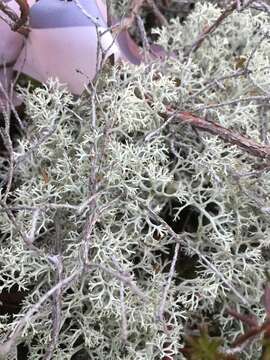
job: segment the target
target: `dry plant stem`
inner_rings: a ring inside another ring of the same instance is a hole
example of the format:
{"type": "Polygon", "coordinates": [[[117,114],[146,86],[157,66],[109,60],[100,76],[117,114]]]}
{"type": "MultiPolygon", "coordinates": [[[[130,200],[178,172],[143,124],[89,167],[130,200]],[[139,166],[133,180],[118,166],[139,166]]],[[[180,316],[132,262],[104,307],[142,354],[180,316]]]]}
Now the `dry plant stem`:
{"type": "Polygon", "coordinates": [[[136,284],[131,278],[129,274],[118,271],[115,271],[109,268],[109,267],[102,264],[91,264],[92,269],[93,268],[97,268],[101,270],[115,278],[121,281],[128,287],[129,287],[132,292],[136,295],[144,302],[148,302],[148,299],[144,293],[136,284]]]}
{"type": "Polygon", "coordinates": [[[110,28],[112,25],[112,21],[111,6],[111,0],[106,0],[107,14],[107,26],[110,28]]]}
{"type": "Polygon", "coordinates": [[[146,135],[143,140],[144,142],[148,142],[152,140],[155,136],[159,135],[159,134],[165,127],[171,123],[174,119],[175,114],[173,114],[158,128],[151,132],[147,134],[146,135]]]}
{"type": "Polygon", "coordinates": [[[263,102],[261,106],[258,110],[259,121],[260,133],[260,139],[263,144],[268,145],[269,145],[268,132],[268,128],[269,118],[268,114],[269,110],[269,105],[266,101],[265,103],[263,102]]]}
{"type": "Polygon", "coordinates": [[[250,327],[257,327],[258,325],[257,318],[253,316],[242,315],[242,314],[234,310],[229,308],[228,310],[227,308],[227,313],[229,314],[236,319],[246,324],[250,327]]]}
{"type": "Polygon", "coordinates": [[[257,178],[264,174],[265,172],[269,172],[270,170],[270,166],[268,165],[270,164],[266,165],[262,168],[261,169],[248,172],[237,172],[232,173],[234,177],[238,180],[245,177],[248,178],[257,178]]]}
{"type": "Polygon", "coordinates": [[[249,138],[243,135],[237,133],[229,129],[225,128],[220,125],[197,116],[191,113],[187,112],[180,112],[174,117],[182,122],[190,125],[202,131],[208,132],[233,145],[235,145],[246,152],[254,156],[269,160],[270,158],[270,146],[260,144],[249,138]]]}
{"type": "Polygon", "coordinates": [[[24,25],[25,25],[28,19],[29,13],[29,6],[27,1],[25,0],[15,0],[19,6],[20,8],[20,17],[14,25],[13,30],[16,31],[24,25]]]}
{"type": "Polygon", "coordinates": [[[6,188],[3,195],[3,202],[6,203],[8,196],[9,196],[12,185],[13,179],[14,174],[15,164],[14,154],[12,141],[10,135],[10,115],[11,117],[10,109],[6,109],[6,110],[3,114],[4,119],[5,123],[4,128],[0,128],[0,134],[3,140],[5,146],[8,152],[9,162],[9,168],[7,176],[6,184],[6,188]]]}
{"type": "Polygon", "coordinates": [[[262,43],[265,39],[269,38],[269,32],[267,32],[261,37],[260,41],[257,42],[256,45],[253,49],[250,55],[249,56],[245,66],[245,70],[248,70],[250,63],[256,52],[262,43]]]}
{"type": "MultiPolygon", "coordinates": [[[[52,312],[52,330],[51,341],[49,345],[45,355],[43,359],[48,360],[52,359],[54,350],[57,346],[61,325],[61,306],[62,300],[61,302],[62,291],[60,287],[53,295],[52,312]]],[[[61,282],[63,278],[63,263],[61,255],[56,255],[48,257],[50,262],[51,262],[55,269],[56,274],[57,282],[61,282]]]]}
{"type": "Polygon", "coordinates": [[[251,71],[247,69],[242,69],[244,70],[239,70],[235,71],[230,74],[221,76],[217,78],[207,81],[205,87],[195,93],[190,97],[191,99],[195,98],[200,95],[207,90],[214,86],[219,86],[219,82],[229,79],[230,79],[242,76],[246,76],[250,74],[251,72],[251,71]]]}
{"type": "MultiPolygon", "coordinates": [[[[20,130],[25,131],[25,126],[24,126],[16,109],[13,102],[13,99],[15,92],[14,88],[18,77],[19,77],[19,73],[18,73],[15,78],[12,82],[9,89],[7,91],[4,87],[3,84],[0,84],[0,91],[1,93],[4,97],[9,110],[9,107],[16,119],[17,120],[20,127],[20,130]]],[[[11,63],[8,63],[0,65],[0,70],[1,68],[5,71],[10,67],[14,65],[16,63],[15,62],[11,63]]]]}
{"type": "Polygon", "coordinates": [[[37,205],[32,207],[33,206],[24,206],[10,207],[0,208],[0,213],[3,212],[7,212],[26,211],[34,212],[37,211],[46,212],[47,210],[54,209],[60,209],[73,210],[77,212],[79,214],[81,214],[89,204],[91,202],[96,198],[100,196],[106,192],[100,192],[96,194],[95,194],[85,201],[78,205],[66,204],[49,203],[41,206],[37,205]]]}
{"type": "Polygon", "coordinates": [[[144,25],[142,18],[138,15],[136,15],[136,18],[140,34],[143,46],[144,62],[147,63],[149,62],[150,58],[149,53],[150,55],[150,45],[148,40],[147,37],[144,25]]]}
{"type": "MultiPolygon", "coordinates": [[[[62,291],[60,287],[53,295],[52,298],[52,323],[51,340],[48,345],[48,348],[43,359],[45,360],[49,360],[53,358],[53,353],[57,345],[58,340],[61,327],[61,323],[62,299],[62,291]]],[[[55,271],[56,282],[60,282],[63,278],[63,270],[64,272],[62,253],[62,241],[61,228],[59,216],[59,211],[56,211],[55,218],[54,216],[55,238],[54,251],[57,255],[48,256],[48,259],[52,265],[55,271]]]]}
{"type": "Polygon", "coordinates": [[[124,295],[125,290],[123,282],[121,282],[120,293],[121,310],[121,314],[122,318],[121,320],[122,338],[124,343],[127,343],[128,335],[128,330],[127,321],[126,310],[125,299],[124,295]]]}
{"type": "Polygon", "coordinates": [[[81,272],[81,269],[74,269],[71,274],[71,275],[67,277],[60,281],[46,293],[41,297],[39,301],[28,310],[24,316],[19,319],[15,327],[10,335],[8,340],[3,343],[0,343],[0,357],[4,358],[11,350],[13,346],[15,346],[17,340],[20,336],[25,327],[30,323],[33,317],[44,303],[59,290],[65,291],[70,285],[76,281],[81,272]]]}
{"type": "MultiPolygon", "coordinates": [[[[221,14],[212,25],[209,26],[202,32],[191,46],[190,50],[188,51],[186,55],[188,56],[197,51],[200,47],[206,38],[216,30],[226,18],[232,14],[235,9],[239,10],[241,9],[238,9],[240,3],[236,0],[236,1],[226,9],[221,14]]],[[[241,10],[249,6],[255,0],[248,0],[242,8],[241,10]]]]}
{"type": "Polygon", "coordinates": [[[136,18],[145,2],[145,0],[133,0],[131,6],[131,13],[130,17],[125,19],[125,21],[129,28],[133,24],[136,18]]]}
{"type": "Polygon", "coordinates": [[[155,2],[155,0],[133,0],[131,6],[131,14],[123,19],[122,20],[111,27],[112,32],[120,32],[128,29],[133,25],[135,21],[137,16],[139,16],[140,11],[142,7],[146,4],[151,8],[155,16],[161,25],[165,25],[168,23],[166,18],[164,16],[160,11],[155,2]]]}
{"type": "Polygon", "coordinates": [[[201,111],[209,109],[220,108],[220,107],[237,105],[237,104],[245,102],[248,102],[255,101],[253,102],[269,101],[270,97],[270,95],[259,95],[257,96],[253,96],[240,98],[224,102],[216,104],[212,104],[204,106],[199,106],[194,109],[197,111],[201,111]]]}
{"type": "Polygon", "coordinates": [[[163,291],[161,299],[162,299],[160,304],[157,316],[157,319],[162,322],[164,322],[164,316],[166,301],[169,289],[170,289],[171,284],[175,271],[175,267],[179,252],[180,248],[180,243],[178,243],[175,245],[175,249],[173,258],[170,269],[167,281],[163,291]]]}
{"type": "Polygon", "coordinates": [[[188,56],[192,53],[196,52],[202,44],[207,37],[209,35],[214,32],[225,19],[235,10],[237,6],[237,2],[234,2],[233,4],[226,9],[224,11],[216,20],[213,24],[207,27],[198,37],[193,44],[192,44],[190,49],[186,55],[188,56]]]}
{"type": "MultiPolygon", "coordinates": [[[[69,276],[61,280],[40,298],[40,300],[29,309],[24,316],[19,319],[15,327],[9,337],[6,341],[0,344],[0,359],[5,358],[10,351],[11,351],[12,347],[16,345],[17,340],[25,328],[31,321],[42,305],[52,296],[59,291],[63,294],[73,283],[77,281],[80,276],[85,272],[85,267],[83,266],[73,270],[69,276]]],[[[137,295],[143,300],[141,301],[146,301],[146,298],[144,294],[128,276],[125,276],[117,272],[110,270],[107,266],[99,264],[91,264],[91,269],[99,269],[107,273],[123,282],[127,286],[137,295]]],[[[89,270],[89,268],[86,269],[89,270]]]]}
{"type": "Polygon", "coordinates": [[[8,19],[4,19],[9,26],[10,26],[11,30],[18,32],[25,36],[29,33],[29,31],[28,27],[23,26],[27,22],[29,14],[29,8],[28,3],[24,0],[16,0],[20,8],[21,13],[20,17],[5,3],[2,1],[0,1],[0,9],[11,21],[6,20],[8,19]]]}
{"type": "Polygon", "coordinates": [[[84,227],[83,236],[83,240],[81,248],[82,254],[82,260],[84,268],[86,269],[90,262],[89,257],[90,259],[90,250],[92,235],[93,230],[96,223],[98,219],[97,209],[97,205],[95,200],[93,200],[91,206],[91,202],[89,206],[90,208],[90,214],[89,214],[84,227]]]}
{"type": "Polygon", "coordinates": [[[127,283],[126,283],[122,280],[122,283],[125,284],[129,285],[130,288],[133,289],[134,293],[138,295],[140,297],[146,299],[146,298],[143,294],[143,293],[137,286],[132,279],[129,273],[124,269],[121,266],[117,260],[113,255],[111,258],[111,259],[114,266],[118,273],[119,274],[123,277],[123,279],[126,279],[127,283]]]}
{"type": "MultiPolygon", "coordinates": [[[[97,202],[95,198],[89,203],[89,214],[86,221],[83,232],[82,253],[82,259],[84,268],[89,264],[91,237],[92,239],[92,233],[95,224],[98,218],[97,213],[97,202]]],[[[97,165],[98,153],[98,148],[95,140],[90,150],[90,154],[92,153],[90,160],[91,167],[88,182],[88,190],[91,197],[97,192],[97,171],[98,163],[97,165]]],[[[92,108],[92,122],[91,127],[94,132],[96,128],[96,103],[95,105],[96,89],[92,84],[92,94],[91,98],[92,108]]]]}
{"type": "MultiPolygon", "coordinates": [[[[249,330],[245,333],[237,338],[233,344],[233,348],[241,346],[245,346],[249,344],[256,337],[265,333],[269,332],[270,326],[269,319],[266,319],[264,323],[260,326],[259,324],[251,326],[249,330]]],[[[228,313],[230,314],[238,320],[242,321],[243,323],[247,323],[246,319],[241,317],[241,315],[229,310],[228,313]]],[[[268,357],[264,359],[268,360],[268,357]]]]}
{"type": "Polygon", "coordinates": [[[100,24],[95,17],[94,17],[84,9],[79,0],[74,0],[74,2],[76,5],[80,10],[93,24],[94,25],[99,28],[100,24]]]}
{"type": "Polygon", "coordinates": [[[21,162],[26,160],[27,158],[35,153],[42,144],[43,144],[56,132],[57,128],[57,121],[53,120],[51,126],[45,134],[40,136],[40,138],[36,140],[30,148],[25,154],[21,155],[16,159],[15,164],[16,166],[20,164],[21,162]]]}
{"type": "Polygon", "coordinates": [[[37,218],[39,214],[39,211],[37,211],[35,216],[32,220],[31,230],[30,231],[30,235],[24,232],[21,227],[17,222],[11,210],[8,209],[5,203],[0,198],[0,207],[5,210],[6,213],[10,221],[19,235],[22,239],[26,248],[30,250],[35,252],[36,255],[41,256],[39,255],[44,255],[40,249],[38,248],[33,244],[34,240],[32,237],[36,230],[37,222],[37,218]]]}

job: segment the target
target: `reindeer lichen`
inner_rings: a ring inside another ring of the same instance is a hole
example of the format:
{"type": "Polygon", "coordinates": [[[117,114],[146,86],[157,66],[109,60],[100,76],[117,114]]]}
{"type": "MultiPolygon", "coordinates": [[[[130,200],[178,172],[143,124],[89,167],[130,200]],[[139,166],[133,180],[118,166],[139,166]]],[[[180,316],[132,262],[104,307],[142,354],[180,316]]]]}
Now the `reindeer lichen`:
{"type": "MultiPolygon", "coordinates": [[[[0,336],[1,342],[10,346],[6,352],[9,359],[16,359],[15,344],[24,343],[29,349],[29,360],[40,359],[49,353],[53,341],[58,341],[51,357],[57,359],[185,359],[180,351],[187,329],[207,319],[227,346],[243,331],[242,326],[224,312],[228,305],[251,311],[260,318],[264,313],[260,302],[265,269],[268,265],[270,178],[266,160],[259,159],[214,135],[201,132],[176,118],[163,119],[169,107],[198,114],[227,128],[267,144],[267,124],[261,120],[268,116],[270,78],[268,24],[267,15],[247,9],[230,15],[196,52],[186,55],[202,30],[220,15],[221,10],[212,5],[197,4],[195,9],[183,24],[176,17],[168,25],[154,31],[161,45],[173,55],[164,60],[138,66],[123,64],[101,74],[96,84],[92,84],[81,98],[75,99],[55,80],[31,92],[24,89],[27,121],[27,132],[14,149],[15,164],[14,187],[4,204],[5,188],[1,190],[0,292],[6,293],[15,291],[24,293],[24,299],[17,315],[1,315],[0,336]]],[[[259,349],[254,345],[245,350],[242,358],[257,358],[259,349]]],[[[1,179],[7,178],[7,164],[1,158],[1,179]]]]}

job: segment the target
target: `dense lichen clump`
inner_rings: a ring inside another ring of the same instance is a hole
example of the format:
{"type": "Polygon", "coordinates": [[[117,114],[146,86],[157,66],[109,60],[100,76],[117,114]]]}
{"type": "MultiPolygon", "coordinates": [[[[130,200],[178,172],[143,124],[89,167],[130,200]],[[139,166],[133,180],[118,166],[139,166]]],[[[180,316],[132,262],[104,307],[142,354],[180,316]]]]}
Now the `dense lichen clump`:
{"type": "MultiPolygon", "coordinates": [[[[185,359],[179,352],[184,343],[184,335],[206,321],[214,336],[220,336],[226,348],[244,329],[225,312],[227,305],[251,312],[260,317],[265,313],[260,301],[265,269],[268,264],[270,174],[261,168],[265,162],[214,136],[200,132],[174,118],[163,120],[168,107],[198,114],[259,142],[268,141],[264,136],[262,119],[267,116],[268,102],[263,106],[261,97],[270,91],[269,61],[270,41],[265,34],[268,28],[266,15],[248,10],[231,15],[194,54],[187,56],[190,47],[204,27],[212,23],[221,13],[214,5],[198,5],[183,25],[175,18],[163,29],[155,30],[161,45],[174,55],[162,61],[140,66],[123,65],[104,70],[95,86],[79,99],[74,99],[56,80],[31,92],[24,90],[28,122],[27,135],[20,140],[15,150],[15,184],[6,211],[1,211],[0,290],[4,293],[18,291],[25,296],[18,316],[1,315],[0,336],[3,343],[10,335],[17,338],[9,352],[9,359],[16,358],[15,343],[23,342],[29,349],[29,359],[42,359],[55,337],[53,323],[58,325],[57,345],[52,356],[57,359],[185,359]],[[47,296],[49,290],[67,278],[60,288],[47,296]],[[31,314],[34,304],[40,305],[31,314]]],[[[256,346],[246,348],[243,358],[257,357],[256,346]]],[[[1,178],[6,177],[6,161],[1,158],[1,178]]]]}

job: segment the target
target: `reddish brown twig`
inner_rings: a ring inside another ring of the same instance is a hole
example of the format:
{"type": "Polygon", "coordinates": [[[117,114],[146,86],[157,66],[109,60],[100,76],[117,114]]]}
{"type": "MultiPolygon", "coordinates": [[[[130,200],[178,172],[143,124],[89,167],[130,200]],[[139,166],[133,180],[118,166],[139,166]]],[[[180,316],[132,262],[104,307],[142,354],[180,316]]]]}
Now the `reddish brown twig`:
{"type": "Polygon", "coordinates": [[[15,0],[19,6],[20,8],[20,16],[17,21],[16,21],[14,25],[13,30],[16,31],[21,28],[21,27],[27,23],[29,14],[29,6],[26,0],[15,0]]]}
{"type": "Polygon", "coordinates": [[[26,0],[15,0],[19,6],[20,8],[20,16],[17,15],[7,4],[2,1],[0,1],[0,11],[2,11],[7,17],[7,19],[5,20],[12,30],[20,33],[27,36],[29,29],[23,25],[27,24],[26,23],[28,19],[29,13],[29,6],[26,0]]]}
{"type": "Polygon", "coordinates": [[[212,134],[217,136],[221,139],[231,144],[235,145],[246,152],[254,156],[259,157],[265,159],[270,159],[270,146],[264,145],[258,143],[246,136],[235,132],[222,126],[218,124],[207,120],[188,112],[179,112],[175,114],[175,111],[170,111],[167,115],[172,116],[170,115],[174,114],[175,118],[196,128],[200,130],[205,131],[212,134]]]}

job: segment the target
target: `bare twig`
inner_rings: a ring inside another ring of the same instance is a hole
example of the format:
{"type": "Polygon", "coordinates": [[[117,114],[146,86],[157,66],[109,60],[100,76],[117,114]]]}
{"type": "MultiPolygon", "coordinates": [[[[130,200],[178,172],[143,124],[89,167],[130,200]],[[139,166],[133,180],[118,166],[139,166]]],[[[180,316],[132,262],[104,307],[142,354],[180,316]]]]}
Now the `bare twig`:
{"type": "Polygon", "coordinates": [[[13,29],[14,31],[18,31],[23,25],[25,25],[28,20],[29,12],[29,6],[27,0],[15,0],[19,6],[20,8],[20,17],[15,23],[13,29]]]}
{"type": "Polygon", "coordinates": [[[174,115],[176,114],[171,115],[159,128],[158,128],[151,132],[145,135],[144,140],[145,142],[149,142],[154,137],[159,134],[162,130],[174,120],[174,115]]]}
{"type": "Polygon", "coordinates": [[[157,319],[162,322],[164,322],[164,315],[166,300],[171,284],[175,271],[175,267],[179,252],[180,248],[180,242],[179,242],[175,245],[175,249],[173,258],[168,276],[168,278],[162,294],[161,302],[159,308],[157,316],[157,319]]]}
{"type": "Polygon", "coordinates": [[[15,165],[15,163],[14,154],[12,141],[10,135],[10,119],[11,113],[10,108],[8,105],[3,113],[3,115],[5,123],[3,128],[0,128],[0,134],[1,136],[8,153],[9,161],[9,168],[6,179],[5,184],[6,182],[6,188],[3,195],[3,202],[6,203],[8,196],[9,196],[13,180],[15,165]]]}
{"type": "MultiPolygon", "coordinates": [[[[48,360],[52,359],[54,350],[57,346],[61,325],[61,303],[62,289],[58,288],[51,297],[53,297],[52,312],[52,333],[51,340],[43,360],[48,360]]],[[[61,282],[63,275],[63,264],[61,255],[56,255],[48,257],[50,262],[51,262],[55,269],[57,278],[57,282],[61,282]]]]}
{"type": "Polygon", "coordinates": [[[231,100],[225,102],[214,104],[199,106],[194,109],[197,111],[201,111],[209,109],[213,109],[227,106],[231,106],[236,105],[240,103],[253,102],[259,102],[258,106],[260,106],[260,102],[263,101],[270,101],[270,95],[256,95],[258,96],[253,96],[240,98],[231,100]]]}
{"type": "Polygon", "coordinates": [[[144,293],[135,283],[127,272],[115,271],[109,268],[109,267],[102,264],[91,264],[92,269],[93,268],[97,268],[107,273],[113,277],[123,282],[126,286],[130,288],[132,292],[138,296],[141,300],[145,302],[149,300],[148,299],[147,297],[144,293]]]}
{"type": "Polygon", "coordinates": [[[43,144],[56,132],[58,123],[56,122],[58,121],[53,120],[50,128],[48,128],[46,132],[44,130],[44,133],[36,140],[35,140],[30,148],[25,154],[18,156],[16,160],[15,159],[15,164],[16,166],[20,164],[20,163],[24,161],[37,151],[42,144],[43,144]]]}
{"type": "Polygon", "coordinates": [[[232,14],[234,10],[242,10],[247,7],[251,5],[251,3],[255,0],[247,0],[245,4],[240,8],[239,2],[236,0],[223,11],[219,17],[215,20],[213,24],[212,24],[206,28],[202,32],[191,46],[186,55],[188,56],[197,51],[207,37],[215,31],[221,24],[227,18],[232,14]]]}
{"type": "Polygon", "coordinates": [[[29,6],[26,0],[16,0],[20,8],[21,13],[19,17],[5,2],[1,0],[0,3],[0,10],[7,16],[7,20],[5,17],[4,21],[10,26],[11,30],[18,32],[25,36],[28,35],[29,30],[28,27],[24,26],[26,23],[28,19],[29,13],[29,6]]]}
{"type": "MultiPolygon", "coordinates": [[[[73,270],[69,276],[61,280],[54,286],[43,295],[36,304],[35,304],[27,311],[23,317],[20,317],[15,326],[8,339],[4,342],[0,343],[0,357],[5,358],[17,341],[23,331],[28,324],[33,321],[33,318],[43,304],[52,296],[59,293],[59,290],[63,294],[72,284],[78,280],[81,275],[85,272],[85,265],[73,270]]],[[[140,297],[143,302],[147,301],[147,298],[143,292],[137,286],[128,275],[124,275],[110,269],[106,265],[91,263],[87,270],[92,269],[99,269],[105,272],[119,280],[131,289],[133,293],[140,297]]],[[[57,307],[57,319],[55,322],[55,337],[58,330],[59,330],[60,322],[60,302],[58,302],[57,307]]],[[[59,274],[60,276],[61,265],[59,268],[59,274]]],[[[59,295],[57,295],[57,301],[59,301],[59,295]]]]}
{"type": "Polygon", "coordinates": [[[125,343],[126,343],[128,338],[127,321],[126,310],[125,299],[124,295],[125,296],[124,292],[125,292],[124,284],[125,283],[121,282],[120,293],[121,310],[122,320],[121,318],[122,326],[121,324],[122,334],[122,338],[124,342],[125,343]]]}
{"type": "Polygon", "coordinates": [[[23,331],[26,326],[33,320],[33,317],[38,311],[43,304],[60,289],[63,291],[67,290],[70,285],[76,281],[81,273],[81,268],[73,270],[71,274],[67,277],[60,281],[41,297],[38,302],[31,307],[26,313],[23,317],[20,317],[16,324],[7,341],[0,343],[0,358],[3,357],[3,358],[11,351],[12,347],[16,344],[17,340],[23,331]]]}
{"type": "Polygon", "coordinates": [[[243,69],[232,72],[231,74],[221,76],[217,78],[209,80],[206,84],[202,89],[198,91],[190,97],[191,99],[195,98],[200,95],[204,92],[210,88],[214,86],[218,86],[220,82],[225,80],[234,78],[242,76],[247,76],[250,72],[250,70],[246,69],[243,69]]]}
{"type": "Polygon", "coordinates": [[[189,56],[192,53],[196,52],[202,44],[207,37],[208,36],[213,33],[226,18],[233,13],[237,6],[237,2],[235,2],[223,11],[221,15],[217,18],[213,24],[209,26],[205,29],[203,31],[191,46],[187,54],[185,55],[189,56]]]}
{"type": "Polygon", "coordinates": [[[148,40],[147,37],[144,25],[142,18],[138,15],[136,15],[136,18],[142,42],[143,47],[144,61],[146,64],[150,59],[150,45],[148,40]]]}
{"type": "Polygon", "coordinates": [[[190,125],[200,130],[205,131],[212,134],[217,136],[221,139],[233,145],[235,145],[251,155],[265,159],[270,159],[270,146],[260,144],[251,139],[246,136],[237,133],[232,130],[225,128],[218,124],[199,117],[191,113],[187,112],[180,112],[174,117],[182,122],[190,125]]]}
{"type": "Polygon", "coordinates": [[[80,204],[76,205],[68,204],[69,203],[64,204],[58,203],[51,203],[33,206],[23,206],[25,205],[17,206],[7,206],[4,208],[0,208],[0,213],[3,212],[7,212],[28,211],[33,212],[37,211],[41,211],[44,212],[50,209],[58,209],[73,210],[80,214],[85,210],[94,199],[100,196],[106,192],[100,192],[91,196],[80,204]]]}
{"type": "Polygon", "coordinates": [[[208,269],[212,270],[235,295],[241,300],[243,304],[248,305],[250,305],[248,300],[242,296],[242,294],[232,285],[231,284],[217,268],[198,250],[193,247],[190,248],[199,256],[199,258],[207,265],[208,269]]]}
{"type": "Polygon", "coordinates": [[[256,52],[262,43],[265,39],[269,38],[269,32],[266,32],[256,44],[249,56],[245,66],[245,69],[248,70],[250,63],[256,52]]]}
{"type": "Polygon", "coordinates": [[[268,113],[270,108],[269,103],[262,102],[261,106],[258,110],[259,119],[259,123],[260,139],[263,144],[268,145],[269,145],[269,141],[267,133],[268,133],[269,128],[268,123],[269,125],[269,118],[268,113]]]}

